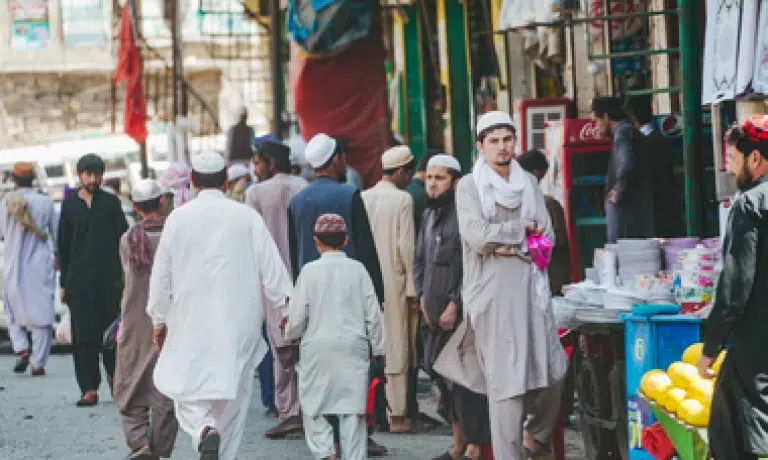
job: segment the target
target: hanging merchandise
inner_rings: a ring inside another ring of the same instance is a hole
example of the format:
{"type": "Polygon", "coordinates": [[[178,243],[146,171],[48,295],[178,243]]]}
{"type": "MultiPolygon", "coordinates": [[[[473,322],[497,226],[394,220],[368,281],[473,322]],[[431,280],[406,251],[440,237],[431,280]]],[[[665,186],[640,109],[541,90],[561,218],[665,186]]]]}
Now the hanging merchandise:
{"type": "Polygon", "coordinates": [[[728,100],[732,100],[736,97],[739,48],[739,34],[734,32],[739,29],[741,14],[741,0],[707,0],[707,22],[705,34],[705,42],[702,91],[702,105],[715,104],[728,100]]]}
{"type": "Polygon", "coordinates": [[[321,0],[317,1],[297,0],[288,0],[288,30],[294,41],[307,53],[317,57],[340,53],[353,42],[367,36],[371,28],[373,12],[376,3],[372,0],[321,0]]]}
{"type": "Polygon", "coordinates": [[[768,0],[760,0],[758,34],[754,59],[753,86],[755,92],[763,94],[768,94],[768,0]]]}

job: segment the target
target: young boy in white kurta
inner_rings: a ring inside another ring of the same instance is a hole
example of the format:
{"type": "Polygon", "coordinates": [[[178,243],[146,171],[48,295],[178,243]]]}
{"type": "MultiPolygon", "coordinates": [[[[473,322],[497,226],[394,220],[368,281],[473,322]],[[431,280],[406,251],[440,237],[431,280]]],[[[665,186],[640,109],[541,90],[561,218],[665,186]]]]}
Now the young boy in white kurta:
{"type": "Polygon", "coordinates": [[[333,417],[338,419],[343,459],[348,460],[366,459],[366,410],[370,356],[383,356],[386,345],[382,330],[380,306],[371,280],[364,266],[358,261],[348,258],[342,250],[348,240],[345,222],[341,216],[334,214],[324,214],[317,219],[314,232],[320,259],[305,265],[298,278],[283,324],[285,339],[294,340],[301,338],[299,362],[296,367],[299,385],[299,395],[307,443],[315,459],[335,459],[333,428],[328,418],[333,417]]]}

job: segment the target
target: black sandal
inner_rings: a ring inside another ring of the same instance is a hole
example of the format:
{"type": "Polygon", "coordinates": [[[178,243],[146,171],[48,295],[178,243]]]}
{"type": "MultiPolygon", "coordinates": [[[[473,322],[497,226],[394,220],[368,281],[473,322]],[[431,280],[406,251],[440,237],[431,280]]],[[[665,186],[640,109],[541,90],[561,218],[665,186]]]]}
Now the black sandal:
{"type": "Polygon", "coordinates": [[[15,373],[25,373],[30,363],[29,353],[26,354],[21,354],[15,364],[13,371],[15,373]]]}
{"type": "Polygon", "coordinates": [[[214,428],[210,427],[206,427],[203,432],[201,442],[199,446],[200,460],[219,460],[219,451],[221,440],[220,433],[214,428]]]}

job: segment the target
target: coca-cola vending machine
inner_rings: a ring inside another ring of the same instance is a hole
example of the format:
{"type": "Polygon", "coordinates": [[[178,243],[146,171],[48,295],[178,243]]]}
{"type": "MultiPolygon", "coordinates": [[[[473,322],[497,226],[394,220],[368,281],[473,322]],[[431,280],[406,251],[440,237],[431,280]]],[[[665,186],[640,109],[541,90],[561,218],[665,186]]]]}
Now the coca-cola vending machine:
{"type": "Polygon", "coordinates": [[[544,193],[555,197],[561,204],[565,211],[572,266],[572,281],[584,280],[584,269],[592,265],[594,250],[603,247],[606,241],[605,192],[605,185],[611,147],[611,139],[600,134],[593,121],[585,119],[566,119],[564,120],[547,122],[546,133],[546,153],[550,166],[547,174],[540,184],[544,193]]]}

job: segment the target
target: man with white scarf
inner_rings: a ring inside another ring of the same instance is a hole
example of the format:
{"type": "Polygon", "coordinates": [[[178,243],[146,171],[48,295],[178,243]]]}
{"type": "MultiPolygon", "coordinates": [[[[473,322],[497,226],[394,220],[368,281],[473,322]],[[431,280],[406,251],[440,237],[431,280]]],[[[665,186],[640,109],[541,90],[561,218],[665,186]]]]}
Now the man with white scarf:
{"type": "Polygon", "coordinates": [[[564,351],[559,341],[551,307],[547,274],[534,265],[527,249],[528,235],[544,235],[553,240],[554,236],[543,196],[534,176],[524,171],[514,158],[516,135],[512,118],[505,112],[490,112],[480,118],[477,125],[477,147],[481,154],[471,174],[463,178],[458,185],[456,200],[460,232],[462,236],[464,273],[462,294],[466,319],[475,332],[477,353],[487,386],[494,456],[505,460],[546,459],[554,458],[549,447],[549,440],[558,416],[567,364],[564,351]],[[523,442],[523,428],[537,441],[527,449],[523,442]]]}

